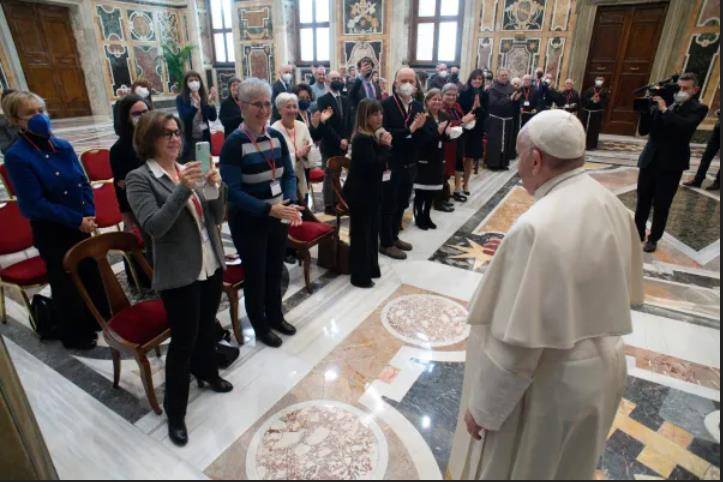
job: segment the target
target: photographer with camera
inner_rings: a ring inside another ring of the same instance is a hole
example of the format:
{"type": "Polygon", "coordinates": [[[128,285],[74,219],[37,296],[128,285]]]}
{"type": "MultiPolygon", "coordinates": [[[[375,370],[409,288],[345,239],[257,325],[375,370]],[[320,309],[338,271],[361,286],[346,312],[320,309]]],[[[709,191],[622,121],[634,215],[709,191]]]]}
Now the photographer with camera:
{"type": "MultiPolygon", "coordinates": [[[[718,154],[720,150],[720,109],[716,113],[719,119],[715,126],[711,136],[709,139],[706,149],[703,155],[697,172],[695,178],[691,181],[684,183],[685,186],[698,188],[702,187],[703,182],[705,179],[711,163],[716,154],[718,154]]],[[[720,169],[715,181],[705,189],[709,191],[720,191],[720,169]]]]}
{"type": "Polygon", "coordinates": [[[707,115],[708,107],[700,103],[696,97],[700,89],[696,75],[692,73],[687,73],[679,77],[673,105],[668,106],[666,100],[659,96],[652,97],[649,139],[639,159],[638,198],[635,219],[641,240],[645,242],[646,226],[652,207],[654,211],[652,229],[644,248],[646,252],[653,253],[657,248],[657,242],[662,238],[674,197],[677,192],[684,171],[690,169],[690,141],[698,126],[707,115]]]}

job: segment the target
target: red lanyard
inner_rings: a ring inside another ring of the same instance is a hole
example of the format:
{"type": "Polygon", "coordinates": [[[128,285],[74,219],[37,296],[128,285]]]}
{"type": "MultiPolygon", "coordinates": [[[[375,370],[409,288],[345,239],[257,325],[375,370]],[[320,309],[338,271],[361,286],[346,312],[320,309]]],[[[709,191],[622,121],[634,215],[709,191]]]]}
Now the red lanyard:
{"type": "Polygon", "coordinates": [[[396,104],[398,108],[400,113],[404,119],[404,125],[407,126],[411,117],[411,103],[410,106],[409,112],[406,113],[406,118],[405,116],[405,112],[399,100],[395,94],[394,99],[396,104]]]}
{"type": "MultiPolygon", "coordinates": [[[[193,204],[197,214],[200,220],[203,222],[204,218],[204,212],[201,204],[195,192],[192,192],[191,196],[191,200],[193,204]]],[[[176,167],[176,172],[180,179],[180,172],[177,166],[176,167]]]]}
{"type": "MultiPolygon", "coordinates": [[[[23,134],[21,134],[24,139],[38,152],[42,152],[42,151],[27,135],[23,134]]],[[[57,154],[57,151],[53,143],[52,144],[52,140],[48,139],[48,143],[52,152],[57,154]]]]}
{"type": "Polygon", "coordinates": [[[272,153],[270,157],[269,157],[261,150],[257,142],[255,135],[251,134],[248,130],[244,124],[243,129],[244,132],[253,144],[257,152],[263,156],[271,171],[272,178],[273,182],[276,182],[276,161],[272,153]]]}
{"type": "Polygon", "coordinates": [[[524,95],[525,95],[525,100],[528,101],[529,101],[531,93],[531,88],[526,88],[524,95]]]}

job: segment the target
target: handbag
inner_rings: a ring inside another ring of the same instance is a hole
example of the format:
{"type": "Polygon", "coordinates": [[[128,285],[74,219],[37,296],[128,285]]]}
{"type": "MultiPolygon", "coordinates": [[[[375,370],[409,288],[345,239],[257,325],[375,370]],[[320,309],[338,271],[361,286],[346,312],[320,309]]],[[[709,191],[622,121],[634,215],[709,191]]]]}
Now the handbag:
{"type": "Polygon", "coordinates": [[[54,303],[52,299],[36,293],[32,298],[30,310],[32,315],[30,319],[32,327],[42,340],[52,340],[59,339],[59,318],[54,303]]]}

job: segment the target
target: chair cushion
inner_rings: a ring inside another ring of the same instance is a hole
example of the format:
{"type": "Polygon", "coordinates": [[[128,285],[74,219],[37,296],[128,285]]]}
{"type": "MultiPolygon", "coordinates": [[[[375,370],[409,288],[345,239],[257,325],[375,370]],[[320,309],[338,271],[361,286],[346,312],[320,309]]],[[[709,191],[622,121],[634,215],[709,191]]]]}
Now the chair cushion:
{"type": "Polygon", "coordinates": [[[234,265],[228,266],[228,264],[226,270],[224,271],[223,282],[227,284],[234,285],[241,283],[245,281],[245,268],[241,265],[234,265]]]}
{"type": "Polygon", "coordinates": [[[8,283],[15,284],[21,286],[29,286],[47,283],[47,271],[45,263],[39,256],[36,256],[11,265],[4,269],[0,270],[0,279],[8,283]]]}
{"type": "Polygon", "coordinates": [[[315,168],[311,170],[309,174],[309,178],[311,183],[320,183],[324,181],[325,177],[325,173],[323,169],[319,168],[315,168]]]}
{"type": "Polygon", "coordinates": [[[334,227],[325,223],[311,222],[304,221],[300,226],[289,228],[289,235],[296,240],[307,243],[312,243],[334,231],[334,227]]]}
{"type": "Polygon", "coordinates": [[[161,300],[153,300],[149,301],[144,301],[124,309],[114,316],[108,323],[109,327],[122,338],[132,343],[140,344],[144,344],[159,335],[169,327],[167,321],[167,316],[165,308],[161,300]]]}

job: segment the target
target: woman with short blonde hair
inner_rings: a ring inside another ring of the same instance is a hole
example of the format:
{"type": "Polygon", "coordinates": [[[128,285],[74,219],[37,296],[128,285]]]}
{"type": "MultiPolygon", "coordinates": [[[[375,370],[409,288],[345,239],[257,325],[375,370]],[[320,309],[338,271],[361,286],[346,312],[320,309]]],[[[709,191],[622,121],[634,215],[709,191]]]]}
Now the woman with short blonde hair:
{"type": "Polygon", "coordinates": [[[291,93],[280,93],[275,100],[276,109],[281,118],[270,126],[283,135],[286,141],[291,159],[294,166],[297,180],[297,187],[299,195],[299,200],[307,200],[308,190],[306,175],[306,170],[311,168],[308,157],[313,145],[313,140],[310,131],[304,122],[297,120],[299,113],[299,106],[298,97],[291,93]]]}

